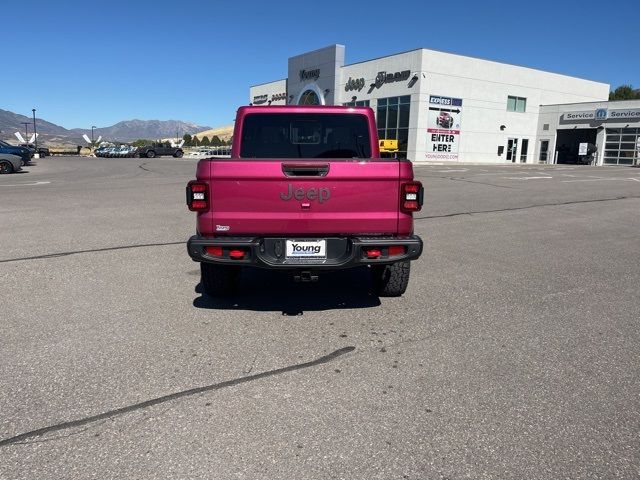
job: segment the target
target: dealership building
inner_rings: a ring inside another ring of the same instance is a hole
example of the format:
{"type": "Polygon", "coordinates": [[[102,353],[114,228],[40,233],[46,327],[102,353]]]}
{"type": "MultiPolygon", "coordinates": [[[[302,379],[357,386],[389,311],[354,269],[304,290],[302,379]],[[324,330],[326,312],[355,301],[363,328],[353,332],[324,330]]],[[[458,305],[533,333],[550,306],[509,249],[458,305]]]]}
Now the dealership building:
{"type": "Polygon", "coordinates": [[[254,105],[276,105],[299,104],[369,106],[375,111],[379,138],[397,141],[397,156],[417,162],[528,163],[574,163],[580,158],[591,155],[601,164],[638,164],[640,144],[640,101],[608,102],[609,84],[503,63],[426,49],[419,49],[357,63],[345,65],[345,46],[333,45],[289,58],[287,78],[250,87],[250,102],[254,105]]]}

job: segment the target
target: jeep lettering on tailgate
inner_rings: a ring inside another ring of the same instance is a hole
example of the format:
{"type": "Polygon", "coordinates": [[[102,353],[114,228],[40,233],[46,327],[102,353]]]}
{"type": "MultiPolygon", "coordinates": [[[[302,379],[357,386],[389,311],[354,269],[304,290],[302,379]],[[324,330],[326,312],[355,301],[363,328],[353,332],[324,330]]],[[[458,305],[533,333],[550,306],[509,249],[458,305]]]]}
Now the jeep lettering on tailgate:
{"type": "Polygon", "coordinates": [[[293,198],[297,200],[304,200],[305,198],[309,200],[318,200],[320,204],[324,203],[324,202],[329,200],[331,196],[330,190],[326,188],[309,188],[306,192],[304,188],[298,188],[294,190],[293,184],[288,184],[288,191],[285,193],[280,193],[280,198],[285,201],[291,200],[293,198]]]}

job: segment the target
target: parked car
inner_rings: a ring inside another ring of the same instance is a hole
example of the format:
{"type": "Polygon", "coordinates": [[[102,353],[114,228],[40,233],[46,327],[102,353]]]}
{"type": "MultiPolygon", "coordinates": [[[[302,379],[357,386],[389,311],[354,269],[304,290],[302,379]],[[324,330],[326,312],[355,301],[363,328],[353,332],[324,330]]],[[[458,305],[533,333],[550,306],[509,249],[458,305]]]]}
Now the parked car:
{"type": "Polygon", "coordinates": [[[117,146],[110,144],[99,146],[94,152],[95,157],[118,158],[129,158],[137,156],[137,147],[125,144],[117,146]]]}
{"type": "Polygon", "coordinates": [[[33,154],[38,153],[40,157],[43,157],[50,156],[50,152],[48,148],[44,147],[39,147],[36,149],[35,145],[30,143],[23,143],[19,146],[27,148],[32,151],[33,154]]]}
{"type": "Polygon", "coordinates": [[[15,155],[19,156],[22,160],[23,165],[27,165],[30,161],[33,155],[31,151],[25,147],[15,146],[3,141],[0,141],[0,153],[4,154],[15,155]]]}
{"type": "Polygon", "coordinates": [[[22,159],[19,155],[5,154],[0,153],[0,174],[4,174],[16,172],[20,171],[22,168],[22,159]]]}
{"type": "Polygon", "coordinates": [[[168,143],[155,143],[153,144],[139,147],[137,152],[141,158],[142,157],[153,158],[157,156],[166,156],[170,155],[174,157],[179,158],[184,155],[182,148],[178,147],[173,147],[168,143]]]}
{"type": "Polygon", "coordinates": [[[444,128],[448,129],[452,127],[454,120],[452,116],[447,112],[442,111],[438,117],[437,118],[436,123],[443,128],[444,128]]]}

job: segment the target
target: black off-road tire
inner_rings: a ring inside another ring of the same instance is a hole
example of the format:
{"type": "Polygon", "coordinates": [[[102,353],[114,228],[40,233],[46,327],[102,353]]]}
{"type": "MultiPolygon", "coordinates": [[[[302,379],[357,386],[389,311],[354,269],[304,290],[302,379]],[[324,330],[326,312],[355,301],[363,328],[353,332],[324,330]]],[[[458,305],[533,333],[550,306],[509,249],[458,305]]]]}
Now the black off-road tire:
{"type": "Polygon", "coordinates": [[[183,153],[184,154],[182,150],[179,150],[175,152],[173,156],[176,158],[180,158],[183,157],[183,153]]]}
{"type": "Polygon", "coordinates": [[[387,265],[375,265],[371,267],[371,271],[372,275],[375,293],[381,297],[398,297],[405,293],[409,282],[410,274],[410,261],[405,261],[387,265]]]}
{"type": "Polygon", "coordinates": [[[8,161],[1,161],[0,164],[0,174],[9,174],[13,172],[13,165],[8,161]]]}
{"type": "Polygon", "coordinates": [[[201,264],[201,283],[205,291],[209,296],[216,297],[227,297],[231,295],[236,291],[239,274],[239,267],[221,266],[203,262],[201,264]]]}
{"type": "Polygon", "coordinates": [[[156,155],[155,151],[151,150],[150,150],[146,152],[145,156],[148,158],[154,158],[156,155]]]}

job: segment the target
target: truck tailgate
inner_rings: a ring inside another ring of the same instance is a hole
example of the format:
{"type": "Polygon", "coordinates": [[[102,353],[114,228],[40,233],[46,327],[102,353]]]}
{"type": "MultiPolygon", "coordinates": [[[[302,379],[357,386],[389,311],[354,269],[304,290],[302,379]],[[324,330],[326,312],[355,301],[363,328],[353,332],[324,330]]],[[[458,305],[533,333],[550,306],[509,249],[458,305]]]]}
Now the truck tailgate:
{"type": "Polygon", "coordinates": [[[199,222],[210,222],[210,231],[217,235],[288,235],[308,236],[334,234],[396,234],[398,230],[400,169],[398,160],[375,160],[371,161],[318,159],[313,161],[293,159],[287,160],[265,159],[235,160],[217,159],[209,161],[209,178],[201,178],[210,182],[210,211],[201,215],[199,222]]]}

